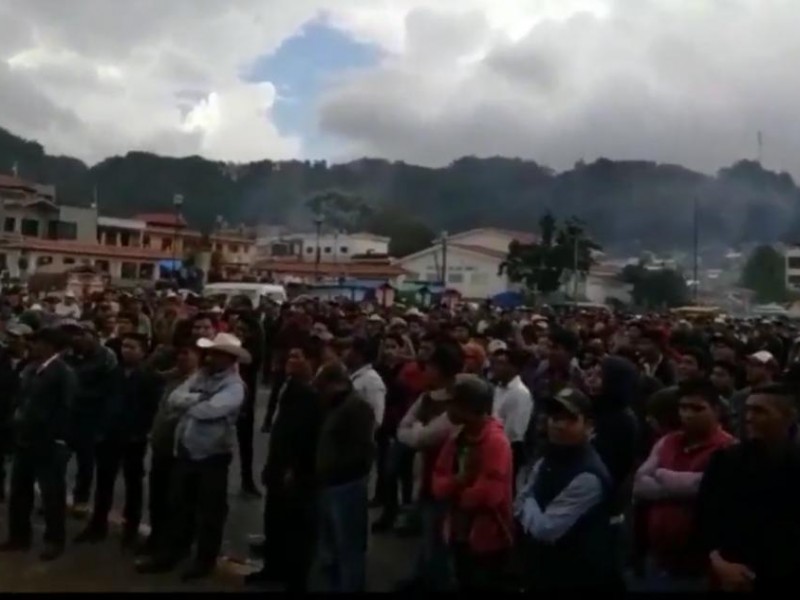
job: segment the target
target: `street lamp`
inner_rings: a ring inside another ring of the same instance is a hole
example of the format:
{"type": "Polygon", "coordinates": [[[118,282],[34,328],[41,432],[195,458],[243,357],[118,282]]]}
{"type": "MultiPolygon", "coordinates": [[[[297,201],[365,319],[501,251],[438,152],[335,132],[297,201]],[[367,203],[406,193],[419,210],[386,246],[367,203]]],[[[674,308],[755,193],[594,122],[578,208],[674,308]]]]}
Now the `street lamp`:
{"type": "Polygon", "coordinates": [[[316,229],[316,245],[315,266],[314,273],[315,277],[315,281],[319,281],[319,274],[321,258],[321,249],[320,245],[321,241],[321,229],[324,222],[324,218],[319,214],[314,220],[315,225],[316,229]]]}
{"type": "Polygon", "coordinates": [[[172,265],[173,277],[173,281],[177,286],[178,280],[177,258],[179,230],[181,215],[181,209],[184,202],[184,198],[182,194],[175,194],[173,197],[173,205],[175,210],[173,248],[173,261],[172,265]]]}

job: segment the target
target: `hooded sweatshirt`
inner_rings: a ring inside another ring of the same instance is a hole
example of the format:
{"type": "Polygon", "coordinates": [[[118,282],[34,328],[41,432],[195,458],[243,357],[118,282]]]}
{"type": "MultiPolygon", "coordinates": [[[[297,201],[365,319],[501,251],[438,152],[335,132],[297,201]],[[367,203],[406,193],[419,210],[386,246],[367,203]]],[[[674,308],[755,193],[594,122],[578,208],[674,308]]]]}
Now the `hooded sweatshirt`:
{"type": "Polygon", "coordinates": [[[640,376],[635,365],[628,360],[620,357],[607,357],[602,361],[603,386],[599,396],[594,399],[594,431],[593,444],[608,470],[611,477],[613,502],[615,514],[623,513],[630,498],[629,492],[635,467],[639,434],[638,421],[632,409],[640,389],[640,376]]]}

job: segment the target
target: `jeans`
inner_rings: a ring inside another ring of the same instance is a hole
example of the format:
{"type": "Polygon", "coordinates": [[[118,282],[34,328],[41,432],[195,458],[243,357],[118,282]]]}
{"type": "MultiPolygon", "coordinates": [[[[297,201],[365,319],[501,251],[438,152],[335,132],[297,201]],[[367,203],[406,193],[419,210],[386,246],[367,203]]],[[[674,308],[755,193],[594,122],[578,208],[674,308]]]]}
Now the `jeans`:
{"type": "Polygon", "coordinates": [[[82,504],[87,504],[90,500],[95,467],[95,449],[94,432],[82,432],[71,441],[70,448],[75,456],[77,467],[77,471],[75,479],[75,485],[73,493],[73,504],[77,505],[82,504]]]}
{"type": "Polygon", "coordinates": [[[255,410],[255,393],[248,388],[246,400],[242,407],[236,424],[237,440],[239,452],[241,484],[243,488],[254,487],[253,470],[253,445],[255,410]]]}
{"type": "Polygon", "coordinates": [[[416,567],[416,579],[426,590],[439,592],[451,590],[453,578],[451,570],[450,553],[443,534],[443,526],[447,508],[446,504],[429,499],[420,500],[419,506],[422,523],[422,539],[416,567]]]}
{"type": "Polygon", "coordinates": [[[399,508],[399,501],[398,494],[402,494],[402,502],[406,505],[410,504],[413,498],[414,476],[413,472],[415,451],[395,440],[393,440],[387,450],[385,473],[385,478],[382,486],[376,488],[376,494],[381,489],[381,495],[377,497],[382,501],[385,518],[393,520],[397,515],[399,508]]]}
{"type": "Polygon", "coordinates": [[[324,488],[321,492],[319,500],[319,550],[320,560],[331,592],[364,592],[366,583],[366,558],[368,542],[368,488],[367,477],[349,483],[324,488]]]}

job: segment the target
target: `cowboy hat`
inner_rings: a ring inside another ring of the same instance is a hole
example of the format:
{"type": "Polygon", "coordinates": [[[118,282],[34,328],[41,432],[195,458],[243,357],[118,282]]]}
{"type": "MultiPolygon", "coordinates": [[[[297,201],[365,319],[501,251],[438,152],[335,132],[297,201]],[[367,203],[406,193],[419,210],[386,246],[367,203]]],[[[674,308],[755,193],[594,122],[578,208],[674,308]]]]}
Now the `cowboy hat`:
{"type": "Polygon", "coordinates": [[[250,353],[242,347],[241,339],[229,333],[218,333],[213,339],[201,338],[197,341],[197,346],[202,349],[220,352],[232,355],[240,362],[244,364],[249,364],[253,361],[250,353]]]}

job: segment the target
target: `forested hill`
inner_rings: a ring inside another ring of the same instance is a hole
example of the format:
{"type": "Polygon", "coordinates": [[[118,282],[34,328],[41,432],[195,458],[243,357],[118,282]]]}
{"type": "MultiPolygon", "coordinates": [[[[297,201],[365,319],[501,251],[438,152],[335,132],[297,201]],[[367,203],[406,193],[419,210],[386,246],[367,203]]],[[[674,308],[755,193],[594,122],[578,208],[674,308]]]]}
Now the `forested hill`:
{"type": "Polygon", "coordinates": [[[146,211],[169,209],[174,192],[185,195],[185,215],[196,226],[207,229],[220,214],[229,222],[285,223],[308,228],[310,223],[305,201],[316,192],[334,189],[363,198],[381,217],[371,224],[376,233],[392,233],[394,225],[411,220],[432,230],[457,231],[481,225],[533,230],[542,212],[549,210],[556,216],[578,215],[584,219],[591,234],[607,247],[664,249],[691,246],[694,199],[698,199],[702,241],[733,245],[748,241],[800,240],[800,192],[789,174],[766,171],[758,163],[743,161],[710,176],[678,166],[642,161],[612,161],[603,159],[559,173],[532,161],[504,158],[463,158],[444,168],[434,169],[370,158],[336,166],[320,162],[257,162],[236,165],[210,161],[199,157],[176,159],[138,152],[108,159],[90,168],[75,158],[47,155],[39,143],[24,140],[0,128],[0,172],[8,173],[16,162],[21,178],[57,185],[60,202],[87,205],[96,186],[103,212],[120,217],[146,211]]]}

